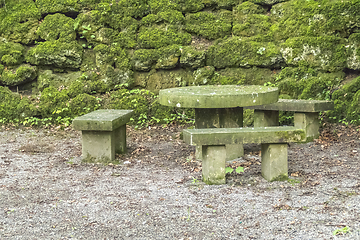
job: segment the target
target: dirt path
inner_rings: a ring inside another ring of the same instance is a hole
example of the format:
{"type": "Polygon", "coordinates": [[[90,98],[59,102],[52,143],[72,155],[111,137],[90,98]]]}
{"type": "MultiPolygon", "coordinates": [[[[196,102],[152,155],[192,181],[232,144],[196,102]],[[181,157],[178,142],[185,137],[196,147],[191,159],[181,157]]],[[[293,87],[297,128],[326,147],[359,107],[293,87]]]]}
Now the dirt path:
{"type": "Polygon", "coordinates": [[[290,181],[267,183],[260,175],[259,145],[246,145],[246,156],[232,163],[233,167],[242,166],[246,169],[242,174],[233,173],[227,177],[229,183],[219,186],[208,186],[201,183],[201,163],[194,160],[194,148],[186,145],[180,139],[181,126],[164,129],[160,127],[138,131],[129,128],[129,153],[118,157],[122,164],[105,166],[80,162],[81,146],[79,133],[69,130],[65,131],[22,129],[0,131],[0,239],[292,239],[360,239],[360,133],[353,128],[331,126],[324,130],[321,137],[314,142],[303,144],[292,144],[289,149],[289,165],[290,181]],[[351,228],[346,234],[333,236],[333,232],[344,227],[351,228]]]}

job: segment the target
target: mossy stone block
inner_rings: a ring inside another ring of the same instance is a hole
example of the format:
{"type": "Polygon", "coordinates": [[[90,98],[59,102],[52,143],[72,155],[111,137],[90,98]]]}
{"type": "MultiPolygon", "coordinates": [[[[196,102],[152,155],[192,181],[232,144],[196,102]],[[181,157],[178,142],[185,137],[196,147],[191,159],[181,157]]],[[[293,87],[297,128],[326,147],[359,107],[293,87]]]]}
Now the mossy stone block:
{"type": "Polygon", "coordinates": [[[58,40],[54,41],[48,41],[39,43],[36,47],[30,49],[26,56],[26,60],[30,63],[36,65],[48,65],[61,68],[68,68],[75,69],[80,68],[82,60],[83,49],[79,43],[75,41],[69,42],[64,42],[58,40]]]}
{"type": "Polygon", "coordinates": [[[202,181],[206,183],[206,184],[213,185],[224,184],[226,183],[225,172],[225,165],[226,147],[224,146],[202,146],[202,181]]]}
{"type": "Polygon", "coordinates": [[[217,68],[236,67],[250,67],[254,66],[263,67],[278,67],[283,65],[284,60],[280,52],[280,48],[275,44],[271,42],[260,42],[248,41],[233,37],[229,39],[221,41],[217,44],[211,46],[208,50],[206,61],[206,65],[210,65],[217,68]]]}
{"type": "Polygon", "coordinates": [[[72,41],[76,39],[76,33],[74,29],[74,25],[75,21],[71,18],[64,15],[64,14],[57,13],[55,14],[46,16],[40,25],[38,30],[37,33],[41,39],[48,40],[57,40],[59,39],[63,41],[72,41]]]}
{"type": "Polygon", "coordinates": [[[281,47],[281,52],[287,64],[292,65],[297,65],[306,64],[310,67],[317,68],[322,70],[331,72],[338,71],[344,69],[346,65],[347,57],[345,43],[345,39],[333,36],[325,36],[321,37],[299,37],[291,38],[287,39],[285,43],[281,47]]]}
{"type": "Polygon", "coordinates": [[[276,144],[261,144],[261,172],[263,177],[268,181],[274,181],[282,179],[287,179],[288,173],[288,154],[287,152],[288,148],[287,143],[278,143],[276,144]]]}
{"type": "Polygon", "coordinates": [[[29,82],[33,80],[37,77],[37,68],[36,66],[32,66],[28,64],[22,64],[16,68],[3,70],[3,71],[0,77],[0,82],[5,85],[8,86],[15,86],[29,82]]]}
{"type": "Polygon", "coordinates": [[[319,112],[323,111],[332,110],[334,109],[334,104],[332,101],[320,100],[307,100],[287,99],[279,99],[278,102],[259,106],[248,107],[252,109],[263,110],[285,111],[302,112],[319,112]]]}

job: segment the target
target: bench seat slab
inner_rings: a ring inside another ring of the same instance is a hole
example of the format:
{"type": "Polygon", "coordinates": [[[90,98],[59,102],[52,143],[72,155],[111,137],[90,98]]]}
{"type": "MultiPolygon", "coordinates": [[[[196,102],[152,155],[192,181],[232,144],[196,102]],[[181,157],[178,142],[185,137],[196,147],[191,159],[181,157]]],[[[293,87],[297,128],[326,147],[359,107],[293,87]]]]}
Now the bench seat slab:
{"type": "Polygon", "coordinates": [[[247,107],[248,109],[269,110],[283,111],[304,112],[319,112],[323,111],[332,110],[334,109],[334,103],[330,101],[320,100],[308,100],[286,99],[279,99],[278,102],[264,105],[255,106],[247,107]]]}
{"type": "Polygon", "coordinates": [[[261,172],[263,177],[268,181],[280,180],[288,177],[288,151],[287,153],[288,148],[287,143],[278,143],[276,144],[261,144],[261,172]]]}

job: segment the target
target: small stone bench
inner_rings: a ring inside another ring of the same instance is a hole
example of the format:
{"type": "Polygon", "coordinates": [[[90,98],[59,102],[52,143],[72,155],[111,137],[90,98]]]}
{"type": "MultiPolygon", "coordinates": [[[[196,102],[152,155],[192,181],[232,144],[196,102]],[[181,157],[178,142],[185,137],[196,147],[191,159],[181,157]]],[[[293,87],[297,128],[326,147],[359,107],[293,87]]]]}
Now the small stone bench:
{"type": "Polygon", "coordinates": [[[195,145],[202,148],[202,171],[203,181],[208,184],[225,184],[225,167],[227,150],[225,145],[230,144],[261,143],[261,171],[264,178],[269,181],[273,181],[288,176],[287,149],[289,142],[298,142],[305,141],[305,130],[292,127],[259,127],[257,128],[218,128],[196,129],[189,129],[183,130],[183,138],[186,143],[191,145],[195,145]]]}
{"type": "Polygon", "coordinates": [[[123,110],[103,109],[101,110],[97,110],[88,114],[78,117],[73,120],[73,125],[74,129],[82,131],[82,153],[83,159],[93,158],[97,161],[111,161],[115,159],[115,153],[126,153],[126,125],[133,113],[133,110],[123,110]]]}
{"type": "Polygon", "coordinates": [[[334,106],[333,102],[329,101],[317,100],[306,100],[284,99],[279,99],[279,101],[275,103],[264,105],[248,107],[246,108],[250,109],[254,109],[254,127],[277,126],[279,125],[279,111],[290,111],[294,112],[294,126],[305,130],[307,139],[309,141],[313,139],[318,137],[319,133],[319,112],[329,110],[333,110],[334,106]]]}

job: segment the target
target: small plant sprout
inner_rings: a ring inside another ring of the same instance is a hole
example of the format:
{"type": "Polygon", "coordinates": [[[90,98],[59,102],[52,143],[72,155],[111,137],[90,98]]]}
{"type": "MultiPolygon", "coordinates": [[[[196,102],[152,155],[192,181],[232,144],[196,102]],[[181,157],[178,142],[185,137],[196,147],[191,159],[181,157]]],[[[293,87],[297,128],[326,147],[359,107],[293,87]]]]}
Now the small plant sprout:
{"type": "Polygon", "coordinates": [[[333,230],[333,235],[344,235],[351,232],[349,227],[347,226],[344,227],[339,229],[336,229],[334,232],[333,230]]]}
{"type": "MultiPolygon", "coordinates": [[[[230,173],[231,174],[234,170],[233,168],[229,167],[226,167],[225,170],[225,174],[230,173]]],[[[244,168],[242,167],[237,167],[235,170],[236,172],[239,173],[244,172],[244,168]]]]}

